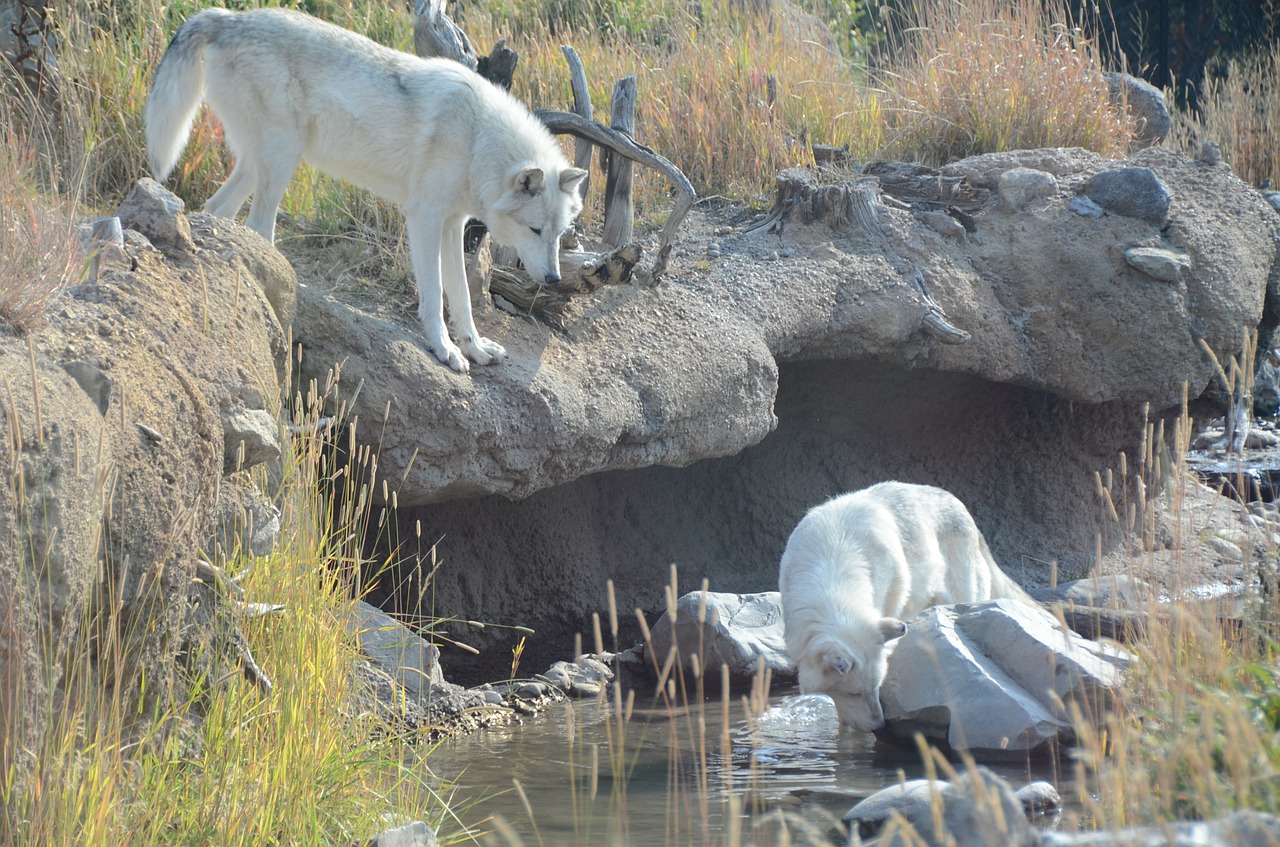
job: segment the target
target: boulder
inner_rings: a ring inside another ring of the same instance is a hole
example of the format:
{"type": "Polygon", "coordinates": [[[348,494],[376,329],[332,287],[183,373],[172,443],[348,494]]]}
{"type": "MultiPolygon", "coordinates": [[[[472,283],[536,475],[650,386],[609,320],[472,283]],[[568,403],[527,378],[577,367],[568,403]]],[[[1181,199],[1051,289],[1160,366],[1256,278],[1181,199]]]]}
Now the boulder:
{"type": "Polygon", "coordinates": [[[927,609],[909,623],[907,634],[895,644],[881,693],[888,733],[910,739],[916,732],[982,759],[1020,758],[1045,751],[1057,742],[1072,740],[1070,709],[1074,703],[1087,715],[1097,715],[1108,706],[1111,691],[1117,687],[1129,656],[1117,646],[1082,639],[1040,608],[1005,599],[988,602],[927,609]]]}
{"type": "Polygon", "coordinates": [[[362,652],[381,670],[389,675],[416,704],[429,702],[432,686],[441,684],[445,681],[439,662],[439,649],[394,618],[363,601],[355,601],[351,606],[348,626],[356,636],[362,652]]]}
{"type": "MultiPolygon", "coordinates": [[[[880,833],[893,817],[912,827],[931,844],[946,842],[934,830],[935,811],[955,805],[949,817],[952,822],[957,822],[960,807],[973,805],[972,789],[975,780],[980,780],[990,800],[998,801],[1000,814],[1011,813],[1014,807],[1008,800],[1010,792],[1028,819],[1060,808],[1060,797],[1052,785],[1042,781],[1033,782],[1013,793],[1004,780],[985,768],[977,767],[956,783],[934,779],[913,779],[882,789],[854,805],[842,819],[859,839],[871,838],[880,833]]],[[[1014,819],[1006,827],[1014,844],[1024,837],[1028,829],[1014,819]]],[[[973,840],[975,834],[970,831],[952,833],[958,844],[987,843],[973,840]]]]}
{"type": "Polygon", "coordinates": [[[572,662],[560,661],[554,662],[548,670],[536,677],[559,692],[582,698],[593,697],[599,694],[614,678],[614,671],[605,660],[609,656],[580,655],[572,662]]]}
{"type": "Polygon", "coordinates": [[[105,438],[108,426],[97,406],[66,371],[41,354],[32,359],[25,344],[0,334],[0,383],[6,387],[0,406],[0,468],[0,610],[0,678],[5,679],[0,704],[0,772],[21,776],[31,761],[18,758],[38,750],[49,717],[59,715],[64,702],[63,685],[92,592],[98,581],[99,536],[111,482],[105,471],[114,464],[113,445],[105,438]]]}
{"type": "Polygon", "coordinates": [[[422,821],[414,821],[409,823],[385,830],[370,839],[353,842],[353,847],[437,847],[438,841],[435,831],[422,821]]]}
{"type": "Polygon", "coordinates": [[[1126,73],[1108,72],[1102,75],[1108,84],[1110,96],[1114,103],[1124,106],[1129,114],[1136,122],[1135,147],[1148,147],[1159,143],[1167,137],[1173,124],[1163,93],[1157,88],[1146,81],[1126,73]]]}
{"type": "Polygon", "coordinates": [[[1150,168],[1140,167],[1123,167],[1104,170],[1094,175],[1084,185],[1084,193],[1099,206],[1118,215],[1135,218],[1155,224],[1162,224],[1167,217],[1172,199],[1168,189],[1158,175],[1150,168]]]}
{"type": "MultiPolygon", "coordinates": [[[[434,602],[459,618],[524,624],[539,630],[526,660],[550,663],[604,606],[612,578],[619,607],[657,615],[672,562],[690,590],[707,577],[713,590],[751,594],[776,588],[776,561],[803,511],[835,494],[891,478],[940,485],[964,499],[1006,570],[1028,586],[1048,583],[1050,560],[1069,570],[1087,566],[1102,530],[1105,555],[1121,538],[1103,526],[1093,475],[1140,454],[1144,404],[1154,416],[1179,405],[1185,384],[1197,396],[1214,376],[1200,338],[1225,362],[1240,347],[1241,327],[1258,325],[1276,250],[1274,209],[1225,168],[1206,168],[1173,151],[1155,146],[1120,162],[1065,148],[977,156],[917,174],[909,189],[875,173],[857,176],[858,196],[868,198],[872,230],[850,214],[747,236],[741,210],[694,210],[660,285],[613,285],[570,298],[561,331],[487,307],[476,314],[480,330],[510,350],[508,361],[458,376],[436,362],[423,346],[412,294],[334,285],[328,268],[294,251],[302,276],[295,336],[302,345],[301,380],[323,383],[341,362],[337,399],[358,418],[357,439],[380,450],[379,472],[397,492],[402,537],[419,524],[442,536],[434,602]],[[1120,168],[1143,170],[1167,192],[1167,213],[1143,204],[1136,215],[1081,216],[1069,208],[1093,176],[1120,168]],[[1019,167],[1050,174],[1058,189],[1015,212],[999,208],[999,177],[1019,167]],[[1188,264],[1172,282],[1158,282],[1124,258],[1136,246],[1185,254],[1188,264]],[[932,309],[919,281],[948,322],[972,337],[967,343],[946,344],[927,328],[932,309]],[[950,237],[906,207],[951,210],[967,237],[950,237]]],[[[514,637],[495,628],[466,636],[485,652],[474,664],[478,676],[501,672],[514,637]]]]}
{"type": "Polygon", "coordinates": [[[936,847],[1033,847],[1040,843],[1039,832],[1027,821],[1022,802],[1006,781],[985,767],[973,766],[952,783],[936,780],[911,780],[873,795],[855,806],[843,819],[860,833],[867,828],[885,833],[876,844],[886,847],[928,846],[936,847]]]}
{"type": "Polygon", "coordinates": [[[666,611],[651,628],[652,638],[646,646],[646,660],[661,667],[673,647],[677,646],[685,671],[697,666],[712,683],[719,682],[721,665],[727,666],[733,680],[744,680],[766,667],[778,679],[794,678],[796,669],[786,652],[780,595],[777,591],[743,595],[701,591],[687,593],[678,599],[674,611],[666,611]]]}
{"type": "MultiPolygon", "coordinates": [[[[21,435],[2,456],[6,479],[27,478],[23,486],[0,495],[0,527],[15,543],[1,545],[5,585],[31,585],[33,567],[46,570],[35,582],[50,594],[33,629],[22,611],[24,630],[39,635],[56,656],[86,610],[90,588],[121,615],[113,623],[125,637],[124,706],[138,714],[162,713],[172,695],[182,696],[174,658],[208,631],[217,603],[197,602],[193,593],[209,589],[193,579],[197,561],[229,538],[219,527],[226,445],[221,413],[232,408],[277,413],[286,365],[286,333],[250,268],[275,267],[280,287],[294,284],[288,264],[260,237],[231,222],[218,223],[228,236],[211,240],[209,220],[181,215],[181,201],[145,179],[116,214],[125,228],[121,238],[94,244],[87,276],[64,290],[49,304],[44,325],[32,331],[27,342],[0,336],[0,359],[14,392],[1,413],[7,430],[21,435]],[[29,509],[43,501],[35,522],[29,509]]],[[[192,651],[198,662],[214,662],[217,651],[192,651]]]]}

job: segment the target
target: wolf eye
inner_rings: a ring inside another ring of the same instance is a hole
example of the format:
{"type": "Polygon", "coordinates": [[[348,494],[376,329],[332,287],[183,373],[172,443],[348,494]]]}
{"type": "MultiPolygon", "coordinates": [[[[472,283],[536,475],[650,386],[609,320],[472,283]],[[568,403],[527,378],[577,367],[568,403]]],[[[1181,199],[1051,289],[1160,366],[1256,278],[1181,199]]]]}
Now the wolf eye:
{"type": "Polygon", "coordinates": [[[535,227],[530,227],[531,232],[536,236],[540,236],[542,233],[542,229],[535,227]]]}

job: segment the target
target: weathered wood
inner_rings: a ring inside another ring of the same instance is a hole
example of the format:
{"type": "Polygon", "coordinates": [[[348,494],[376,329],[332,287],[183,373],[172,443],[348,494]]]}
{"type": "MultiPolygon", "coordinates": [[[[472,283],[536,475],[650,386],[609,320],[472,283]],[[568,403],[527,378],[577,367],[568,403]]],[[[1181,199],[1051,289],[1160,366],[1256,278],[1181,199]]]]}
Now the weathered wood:
{"type": "Polygon", "coordinates": [[[534,113],[552,132],[585,138],[635,162],[662,172],[676,187],[678,195],[661,234],[659,250],[651,274],[651,282],[657,282],[666,267],[676,231],[696,200],[696,194],[687,177],[669,161],[649,148],[594,121],[588,121],[573,113],[538,109],[534,113]]]}
{"type": "Polygon", "coordinates": [[[834,184],[821,184],[813,173],[801,168],[792,168],[781,171],[776,178],[776,192],[773,207],[764,220],[745,231],[748,236],[781,231],[787,222],[806,224],[822,221],[836,229],[857,222],[873,236],[882,237],[874,205],[880,188],[873,180],[857,179],[834,184]]]}
{"type": "Polygon", "coordinates": [[[626,244],[609,253],[569,252],[561,254],[560,268],[562,280],[559,286],[550,287],[531,278],[521,270],[503,266],[492,266],[488,279],[488,287],[503,308],[515,314],[538,320],[559,331],[564,331],[565,310],[570,294],[588,293],[606,285],[628,283],[643,251],[638,244],[626,244]]]}
{"type": "Polygon", "coordinates": [[[499,39],[488,55],[479,58],[476,70],[484,78],[506,90],[510,90],[518,63],[519,56],[518,52],[507,46],[506,39],[499,39]]]}
{"type": "MultiPolygon", "coordinates": [[[[633,182],[633,167],[631,161],[624,157],[610,152],[605,155],[606,172],[605,207],[602,241],[607,245],[618,246],[631,240],[634,224],[634,216],[632,190],[633,182]]],[[[630,138],[634,138],[637,85],[635,75],[630,75],[616,82],[611,103],[610,128],[630,138]]]]}
{"type": "Polygon", "coordinates": [[[448,16],[445,11],[446,0],[414,0],[414,47],[417,55],[424,58],[437,57],[452,59],[474,70],[479,66],[476,52],[466,35],[448,16]]]}
{"type": "MultiPolygon", "coordinates": [[[[562,45],[561,49],[569,69],[574,112],[586,120],[592,120],[593,108],[589,94],[584,67],[575,49],[569,45],[562,45]]],[[[594,146],[590,141],[582,138],[575,138],[574,165],[588,172],[580,184],[580,195],[585,201],[589,194],[591,165],[593,156],[594,146]]]]}
{"type": "Polygon", "coordinates": [[[895,162],[872,162],[863,168],[863,175],[872,177],[878,182],[885,193],[920,208],[950,207],[970,211],[977,210],[987,203],[990,197],[990,190],[983,188],[976,188],[963,177],[943,176],[938,170],[919,164],[895,162]]]}

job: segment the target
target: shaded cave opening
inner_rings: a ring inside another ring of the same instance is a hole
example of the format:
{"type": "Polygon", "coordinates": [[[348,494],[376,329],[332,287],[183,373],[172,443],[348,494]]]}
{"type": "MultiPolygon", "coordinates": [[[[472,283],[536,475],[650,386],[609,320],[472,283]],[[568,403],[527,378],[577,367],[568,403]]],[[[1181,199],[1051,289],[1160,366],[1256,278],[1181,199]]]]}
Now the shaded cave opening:
{"type": "MultiPolygon", "coordinates": [[[[417,620],[440,620],[442,662],[449,680],[469,685],[511,677],[513,650],[525,636],[517,677],[544,671],[553,661],[571,658],[577,633],[587,651],[593,650],[592,613],[607,621],[607,580],[614,582],[620,628],[617,646],[625,649],[641,641],[636,608],[651,625],[665,609],[664,590],[675,569],[679,594],[699,589],[705,579],[711,591],[747,593],[777,590],[777,564],[791,530],[808,509],[833,496],[891,478],[947,488],[967,504],[1003,569],[1028,588],[1048,584],[1052,570],[1063,580],[1087,574],[1106,535],[1106,515],[1097,495],[1095,473],[1119,466],[1120,452],[1136,456],[1144,421],[1138,404],[1119,401],[1097,404],[1076,403],[1044,392],[958,373],[911,369],[879,362],[842,360],[781,363],[775,408],[777,427],[759,443],[731,456],[698,459],[685,466],[603,471],[513,501],[496,495],[399,510],[399,538],[419,538],[392,568],[372,581],[369,600],[417,620]],[[450,646],[449,639],[472,645],[479,655],[450,646]],[[426,579],[432,544],[438,568],[426,579]],[[510,627],[531,627],[533,636],[510,627]]],[[[602,627],[607,651],[615,648],[606,623],[602,627]]]]}

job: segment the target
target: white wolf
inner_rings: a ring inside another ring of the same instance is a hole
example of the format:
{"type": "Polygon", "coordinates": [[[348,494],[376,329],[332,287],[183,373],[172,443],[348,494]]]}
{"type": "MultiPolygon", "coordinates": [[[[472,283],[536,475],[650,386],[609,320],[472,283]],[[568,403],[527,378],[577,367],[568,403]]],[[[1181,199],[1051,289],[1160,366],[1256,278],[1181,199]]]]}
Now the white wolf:
{"type": "Polygon", "coordinates": [[[444,59],[423,59],[386,48],[366,38],[300,13],[275,8],[238,12],[214,9],[195,14],[178,29],[159,65],[145,111],[150,163],[155,176],[163,181],[177,162],[202,98],[218,116],[235,162],[231,175],[204,207],[213,215],[234,217],[251,193],[254,197],[246,223],[271,241],[278,207],[300,159],[397,203],[405,215],[412,263],[419,293],[419,314],[431,352],[455,371],[468,371],[467,357],[482,365],[505,357],[504,347],[479,335],[472,317],[462,250],[463,226],[469,217],[484,221],[496,241],[516,248],[530,276],[554,285],[559,282],[558,239],[582,208],[578,187],[587,172],[570,166],[552,135],[517,100],[460,64],[444,59]],[[456,345],[445,328],[442,292],[447,298],[456,345]]]}
{"type": "Polygon", "coordinates": [[[826,693],[834,700],[840,720],[861,731],[875,731],[885,723],[878,693],[886,671],[886,642],[905,634],[904,620],[933,605],[981,601],[1001,596],[1035,603],[997,566],[982,535],[962,502],[942,488],[886,481],[863,490],[838,496],[810,510],[791,534],[780,562],[780,587],[786,646],[797,667],[803,693],[826,693]]]}

